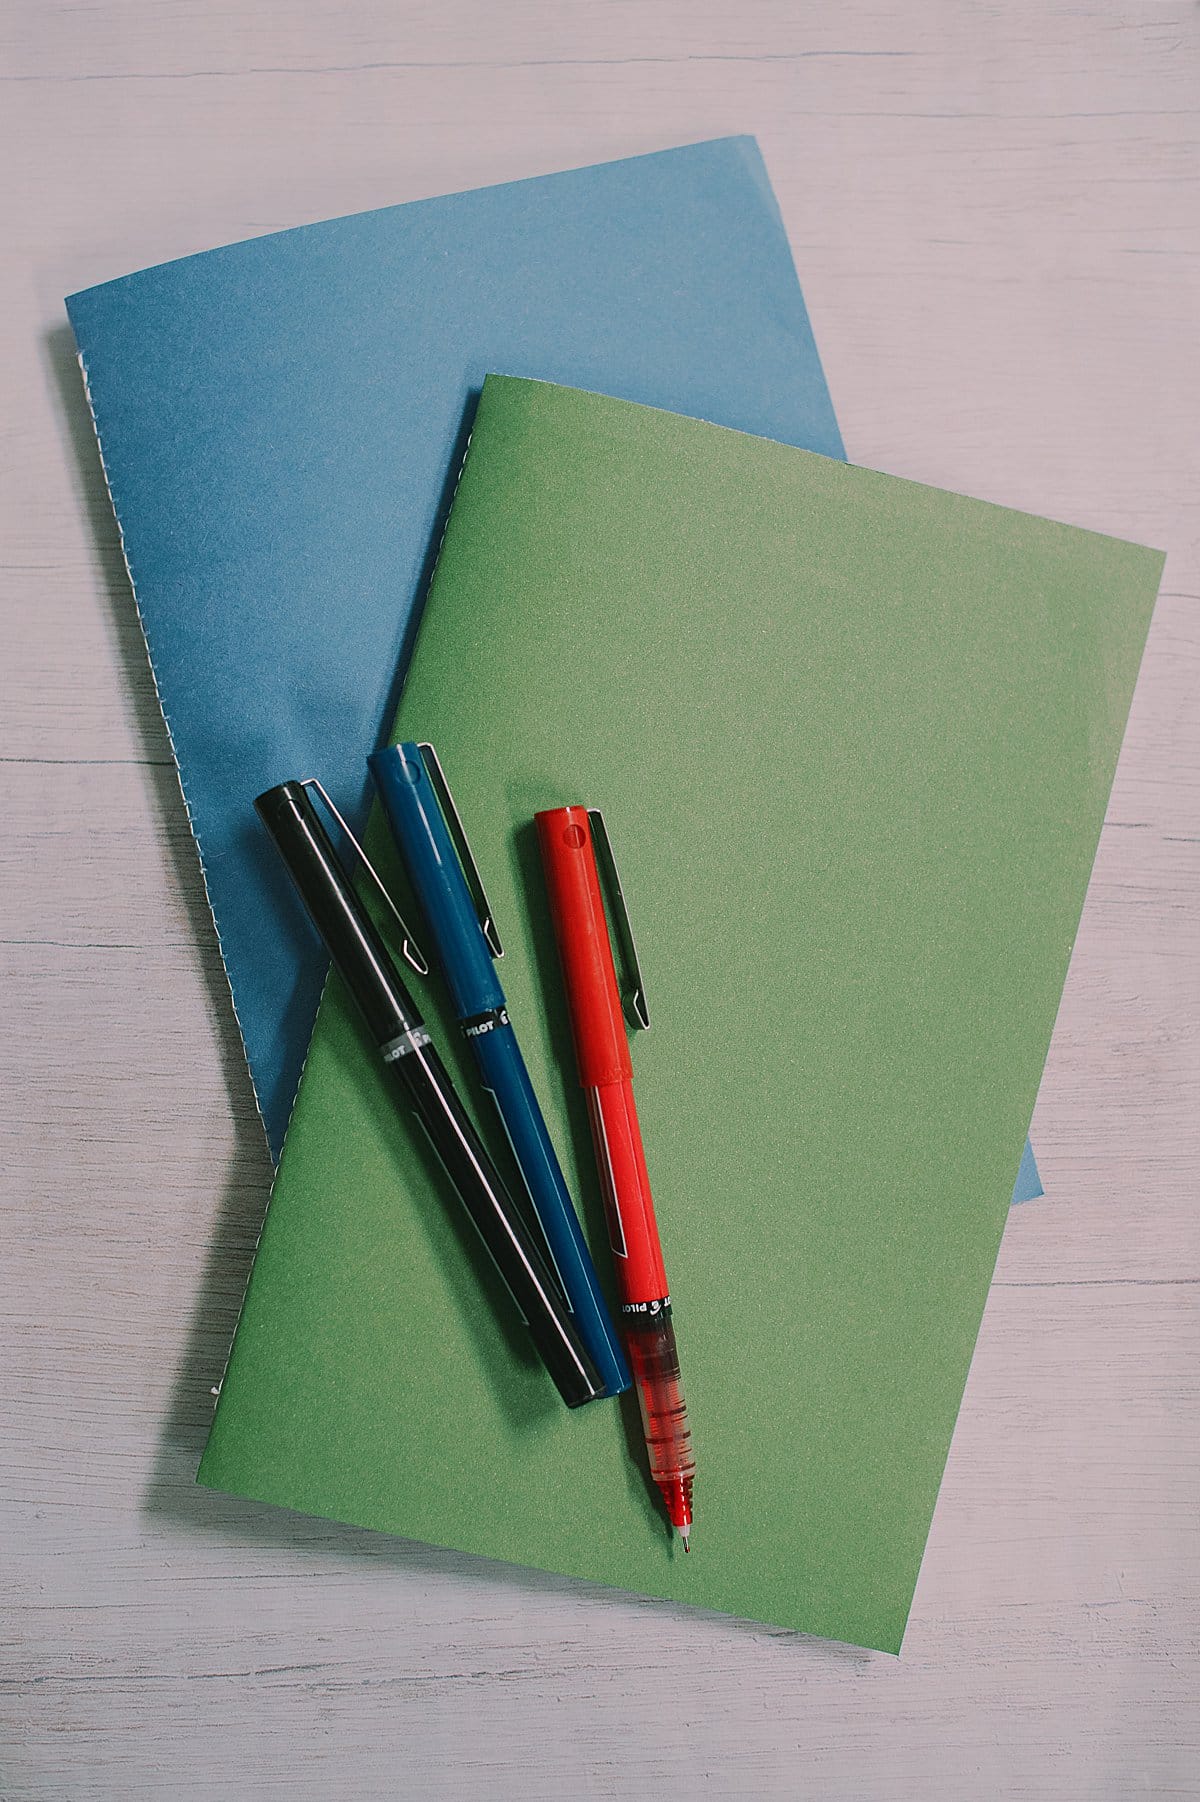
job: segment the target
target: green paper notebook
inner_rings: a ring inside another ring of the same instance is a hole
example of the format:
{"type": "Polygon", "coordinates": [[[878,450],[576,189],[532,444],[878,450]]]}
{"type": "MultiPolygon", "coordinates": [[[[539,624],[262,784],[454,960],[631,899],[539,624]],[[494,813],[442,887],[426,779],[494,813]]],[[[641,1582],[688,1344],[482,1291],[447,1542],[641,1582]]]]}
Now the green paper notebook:
{"type": "MultiPolygon", "coordinates": [[[[635,1083],[672,1290],[698,1463],[694,1553],[681,1557],[647,1488],[630,1403],[563,1411],[386,1081],[336,978],[321,1010],[199,1480],[316,1514],[888,1650],[898,1650],[1075,935],[1161,568],[1157,552],[862,470],[693,420],[547,384],[488,378],[394,733],[436,741],[471,835],[507,949],[502,971],[512,1016],[603,1267],[603,1223],[531,825],[535,809],[579,801],[604,806],[630,903],[654,1026],[633,1045],[635,1083]]],[[[433,983],[424,984],[431,1025],[473,1099],[480,1094],[433,983]]],[[[396,868],[376,824],[371,847],[393,879],[396,868]]]]}

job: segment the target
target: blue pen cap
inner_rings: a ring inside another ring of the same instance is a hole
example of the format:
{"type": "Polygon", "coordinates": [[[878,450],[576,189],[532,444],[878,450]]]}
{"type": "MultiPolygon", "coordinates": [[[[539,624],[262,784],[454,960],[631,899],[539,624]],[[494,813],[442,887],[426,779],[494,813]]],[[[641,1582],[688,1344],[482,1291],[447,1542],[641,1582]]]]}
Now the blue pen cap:
{"type": "Polygon", "coordinates": [[[408,741],[372,754],[367,762],[426,921],[460,1020],[504,1006],[505,999],[461,862],[419,746],[408,741]]]}

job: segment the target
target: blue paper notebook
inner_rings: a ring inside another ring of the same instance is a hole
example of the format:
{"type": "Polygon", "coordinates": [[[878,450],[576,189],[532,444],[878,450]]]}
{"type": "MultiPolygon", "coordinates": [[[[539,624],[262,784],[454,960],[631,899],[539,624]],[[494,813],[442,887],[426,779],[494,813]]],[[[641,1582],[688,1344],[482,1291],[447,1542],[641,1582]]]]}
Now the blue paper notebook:
{"type": "Polygon", "coordinates": [[[779,214],[755,142],[736,137],[298,228],[160,266],[72,296],[68,303],[116,515],[268,1139],[277,1158],[316,1010],[325,962],[248,803],[255,793],[290,776],[319,774],[359,828],[367,811],[366,759],[393,715],[420,598],[479,385],[488,369],[543,378],[682,412],[838,457],[843,449],[779,214]]]}

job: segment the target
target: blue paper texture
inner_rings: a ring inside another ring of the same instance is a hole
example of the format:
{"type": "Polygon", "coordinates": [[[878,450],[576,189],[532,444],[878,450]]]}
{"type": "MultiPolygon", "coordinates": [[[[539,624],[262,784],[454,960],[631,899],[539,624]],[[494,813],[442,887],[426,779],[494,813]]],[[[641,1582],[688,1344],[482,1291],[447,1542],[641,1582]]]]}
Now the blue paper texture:
{"type": "Polygon", "coordinates": [[[845,454],[779,214],[755,141],[731,138],[298,228],[156,267],[72,296],[68,304],[129,569],[272,1155],[278,1157],[318,1001],[326,962],[249,803],[260,790],[288,778],[318,774],[359,829],[368,812],[367,758],[392,718],[429,567],[479,386],[487,370],[541,378],[667,408],[834,456],[845,454]]]}
{"type": "Polygon", "coordinates": [[[1023,1152],[1013,1196],[1013,1203],[1019,1203],[1041,1197],[1044,1193],[1032,1146],[1027,1139],[1023,1152]]]}

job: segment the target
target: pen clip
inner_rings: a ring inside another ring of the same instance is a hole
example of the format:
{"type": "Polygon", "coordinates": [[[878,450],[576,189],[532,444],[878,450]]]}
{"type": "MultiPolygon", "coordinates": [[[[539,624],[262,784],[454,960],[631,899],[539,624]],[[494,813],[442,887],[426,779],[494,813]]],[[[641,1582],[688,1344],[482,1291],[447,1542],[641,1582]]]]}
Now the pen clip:
{"type": "Polygon", "coordinates": [[[588,808],[587,813],[592,830],[593,842],[600,853],[597,863],[603,880],[609,888],[608,902],[628,979],[622,987],[622,996],[634,1027],[648,1031],[650,1023],[644,983],[626,900],[607,827],[600,808],[588,808]]]}
{"type": "Polygon", "coordinates": [[[304,778],[299,786],[315,791],[349,842],[383,902],[399,926],[401,934],[401,951],[406,962],[421,976],[429,975],[429,966],[416,941],[403,919],[395,903],[355,835],[320,781],[314,778],[304,778]]]}
{"type": "Polygon", "coordinates": [[[418,746],[432,787],[461,867],[481,928],[493,958],[501,958],[504,954],[492,911],[472,849],[438,755],[433,744],[423,740],[418,746]]]}

